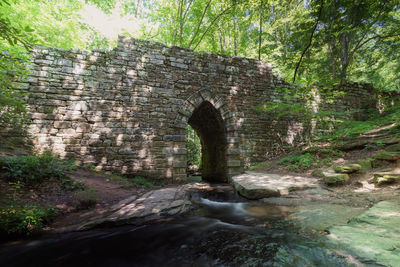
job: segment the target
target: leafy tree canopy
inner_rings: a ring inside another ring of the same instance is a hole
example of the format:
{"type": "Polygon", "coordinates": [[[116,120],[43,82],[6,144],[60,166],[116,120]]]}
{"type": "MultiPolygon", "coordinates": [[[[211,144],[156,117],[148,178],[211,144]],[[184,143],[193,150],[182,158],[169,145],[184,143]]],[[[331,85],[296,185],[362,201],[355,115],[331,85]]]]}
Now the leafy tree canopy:
{"type": "Polygon", "coordinates": [[[51,1],[29,0],[0,0],[0,41],[4,47],[14,47],[20,45],[27,47],[31,44],[65,48],[91,49],[96,48],[111,48],[115,43],[117,34],[123,34],[137,38],[151,40],[201,51],[214,52],[229,55],[258,58],[275,64],[285,78],[305,84],[319,83],[324,84],[336,83],[348,79],[355,81],[372,82],[377,87],[388,90],[400,89],[398,50],[400,43],[400,0],[337,0],[333,1],[321,0],[149,0],[65,0],[51,1]]]}

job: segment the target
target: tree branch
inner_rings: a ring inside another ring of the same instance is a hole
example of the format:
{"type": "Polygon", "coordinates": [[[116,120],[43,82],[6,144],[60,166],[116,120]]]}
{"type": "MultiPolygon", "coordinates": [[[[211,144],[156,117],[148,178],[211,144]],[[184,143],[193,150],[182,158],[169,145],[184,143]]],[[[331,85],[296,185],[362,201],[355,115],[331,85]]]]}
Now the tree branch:
{"type": "Polygon", "coordinates": [[[190,48],[197,35],[199,31],[203,20],[206,12],[208,8],[209,7],[212,0],[209,0],[202,14],[202,16],[198,25],[197,24],[197,28],[194,35],[193,36],[193,37],[190,42],[188,46],[188,48],[190,48]]]}
{"type": "Polygon", "coordinates": [[[322,15],[322,11],[324,3],[324,0],[321,0],[318,17],[314,26],[310,37],[309,42],[305,49],[304,49],[298,62],[296,66],[293,78],[293,82],[295,82],[298,69],[299,69],[301,62],[305,54],[311,46],[314,34],[319,23],[322,15]]]}
{"type": "Polygon", "coordinates": [[[194,50],[196,49],[201,42],[204,37],[206,34],[216,21],[230,9],[234,6],[231,6],[227,8],[217,15],[207,28],[196,45],[193,49],[194,50]]]}

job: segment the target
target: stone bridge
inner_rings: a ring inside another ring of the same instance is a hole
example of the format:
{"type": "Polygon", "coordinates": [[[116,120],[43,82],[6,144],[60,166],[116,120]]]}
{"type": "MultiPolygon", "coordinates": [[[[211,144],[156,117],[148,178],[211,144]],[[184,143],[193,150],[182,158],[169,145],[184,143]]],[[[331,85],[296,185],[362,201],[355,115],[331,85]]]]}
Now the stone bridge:
{"type": "Polygon", "coordinates": [[[203,178],[215,181],[225,181],[231,176],[242,172],[249,164],[262,161],[273,155],[283,145],[291,144],[302,137],[303,125],[291,119],[274,119],[254,108],[263,101],[280,100],[274,88],[291,86],[273,74],[269,64],[257,60],[206,53],[202,54],[178,47],[168,47],[158,43],[120,37],[118,46],[111,51],[96,50],[92,51],[65,50],[41,47],[35,50],[29,80],[20,87],[28,91],[31,121],[29,132],[34,138],[34,145],[40,151],[50,150],[61,157],[74,159],[84,164],[93,164],[98,169],[162,178],[168,178],[177,181],[186,180],[187,154],[185,143],[185,133],[188,123],[194,128],[201,139],[203,163],[203,178]]]}

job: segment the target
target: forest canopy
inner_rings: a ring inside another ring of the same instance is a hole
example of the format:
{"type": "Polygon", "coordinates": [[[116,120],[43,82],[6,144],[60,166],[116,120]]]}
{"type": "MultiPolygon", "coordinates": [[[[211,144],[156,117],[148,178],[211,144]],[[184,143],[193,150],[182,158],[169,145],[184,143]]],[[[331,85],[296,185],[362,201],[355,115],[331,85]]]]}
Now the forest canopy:
{"type": "Polygon", "coordinates": [[[272,63],[288,81],[294,81],[304,84],[333,84],[347,79],[352,81],[373,83],[375,87],[385,90],[400,90],[400,62],[398,56],[400,49],[400,5],[398,0],[337,0],[333,1],[321,0],[150,0],[63,0],[51,1],[29,0],[0,0],[0,43],[3,56],[11,53],[3,51],[28,50],[35,45],[39,45],[69,49],[73,48],[84,49],[111,49],[116,43],[118,34],[141,39],[156,41],[167,45],[184,47],[200,52],[212,52],[235,56],[256,58],[272,63]]]}

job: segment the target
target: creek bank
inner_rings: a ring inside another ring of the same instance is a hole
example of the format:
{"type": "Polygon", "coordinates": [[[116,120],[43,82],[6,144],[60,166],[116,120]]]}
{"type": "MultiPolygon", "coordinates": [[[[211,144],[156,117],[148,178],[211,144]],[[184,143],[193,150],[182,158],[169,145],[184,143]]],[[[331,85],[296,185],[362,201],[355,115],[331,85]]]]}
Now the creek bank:
{"type": "Polygon", "coordinates": [[[111,226],[127,224],[134,225],[139,225],[169,217],[182,215],[193,209],[195,204],[199,203],[199,198],[196,194],[201,191],[205,196],[214,190],[221,193],[228,192],[232,193],[231,187],[222,185],[213,187],[205,183],[192,183],[184,185],[168,187],[152,190],[141,195],[134,195],[123,200],[109,207],[102,209],[96,209],[80,214],[74,221],[78,223],[52,229],[52,232],[60,232],[81,231],[103,226],[111,226]]]}

